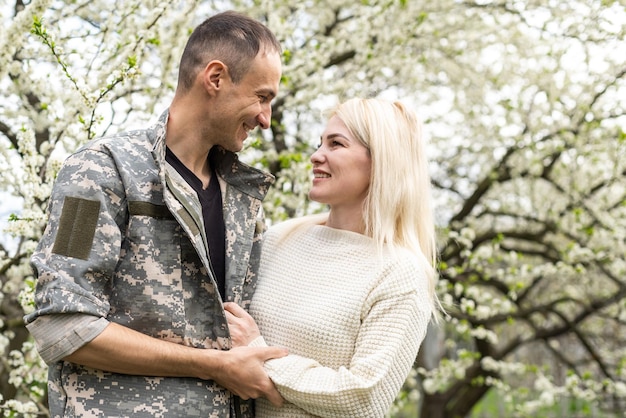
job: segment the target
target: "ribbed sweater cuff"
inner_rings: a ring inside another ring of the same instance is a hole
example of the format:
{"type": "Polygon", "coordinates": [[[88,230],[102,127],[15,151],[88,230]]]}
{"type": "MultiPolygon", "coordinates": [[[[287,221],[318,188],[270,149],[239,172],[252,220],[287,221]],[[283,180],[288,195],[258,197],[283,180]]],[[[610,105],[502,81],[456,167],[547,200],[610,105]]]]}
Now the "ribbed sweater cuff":
{"type": "Polygon", "coordinates": [[[268,346],[265,341],[262,335],[253,340],[247,345],[250,347],[266,347],[268,346]]]}

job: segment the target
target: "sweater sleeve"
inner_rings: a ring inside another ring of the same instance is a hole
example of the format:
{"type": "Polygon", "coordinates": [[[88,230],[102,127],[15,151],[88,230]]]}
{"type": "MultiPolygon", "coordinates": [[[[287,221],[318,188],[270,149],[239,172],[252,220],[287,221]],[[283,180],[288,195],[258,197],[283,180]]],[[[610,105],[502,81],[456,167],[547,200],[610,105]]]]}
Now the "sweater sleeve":
{"type": "MultiPolygon", "coordinates": [[[[315,360],[294,355],[266,362],[266,370],[281,394],[286,400],[311,413],[321,417],[382,417],[388,410],[405,380],[414,362],[431,316],[431,310],[424,278],[420,274],[418,287],[406,292],[407,270],[395,270],[383,279],[370,294],[362,311],[362,324],[357,337],[354,355],[348,367],[336,369],[325,367],[315,360]]],[[[415,270],[410,278],[415,282],[415,270]]],[[[256,340],[254,344],[263,344],[262,340],[256,340]]]]}

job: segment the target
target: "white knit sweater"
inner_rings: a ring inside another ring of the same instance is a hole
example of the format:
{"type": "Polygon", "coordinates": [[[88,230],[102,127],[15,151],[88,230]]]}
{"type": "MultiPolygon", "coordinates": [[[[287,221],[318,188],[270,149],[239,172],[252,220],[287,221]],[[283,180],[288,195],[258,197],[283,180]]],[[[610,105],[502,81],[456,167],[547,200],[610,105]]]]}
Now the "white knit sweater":
{"type": "Polygon", "coordinates": [[[427,281],[417,258],[403,250],[395,260],[387,254],[381,260],[370,238],[363,235],[318,225],[311,226],[305,233],[293,235],[277,244],[292,220],[269,229],[265,237],[258,283],[251,307],[251,313],[257,322],[263,337],[254,341],[251,345],[267,344],[288,347],[290,354],[286,357],[266,362],[266,370],[286,402],[282,408],[274,408],[265,398],[256,401],[256,416],[260,418],[310,417],[363,418],[383,417],[398,393],[409,372],[425,334],[431,315],[427,281]]]}

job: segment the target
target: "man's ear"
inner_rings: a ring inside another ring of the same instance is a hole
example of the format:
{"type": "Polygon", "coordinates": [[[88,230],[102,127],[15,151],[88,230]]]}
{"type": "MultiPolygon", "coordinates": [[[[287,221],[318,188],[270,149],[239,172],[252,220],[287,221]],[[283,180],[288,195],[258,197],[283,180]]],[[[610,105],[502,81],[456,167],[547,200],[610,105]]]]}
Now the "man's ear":
{"type": "Polygon", "coordinates": [[[213,60],[208,63],[204,70],[202,74],[203,78],[203,84],[206,90],[209,94],[213,94],[221,88],[224,82],[228,77],[228,70],[225,64],[218,60],[213,60]]]}

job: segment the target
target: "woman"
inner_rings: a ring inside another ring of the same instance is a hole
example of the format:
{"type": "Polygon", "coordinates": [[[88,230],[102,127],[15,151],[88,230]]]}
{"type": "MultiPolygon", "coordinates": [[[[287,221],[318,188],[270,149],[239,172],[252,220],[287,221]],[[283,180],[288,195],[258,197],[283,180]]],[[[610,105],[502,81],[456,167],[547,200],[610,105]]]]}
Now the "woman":
{"type": "Polygon", "coordinates": [[[256,417],[311,417],[364,418],[383,417],[396,397],[414,362],[428,325],[438,305],[435,293],[435,235],[431,208],[430,183],[420,125],[415,115],[399,102],[393,103],[375,99],[350,99],[332,111],[318,149],[311,157],[314,179],[309,195],[312,200],[329,205],[328,213],[288,221],[270,228],[265,237],[257,288],[250,307],[251,317],[236,305],[226,304],[233,343],[237,345],[275,345],[288,347],[290,355],[265,362],[266,370],[286,402],[280,409],[263,398],[256,401],[256,417]]]}

